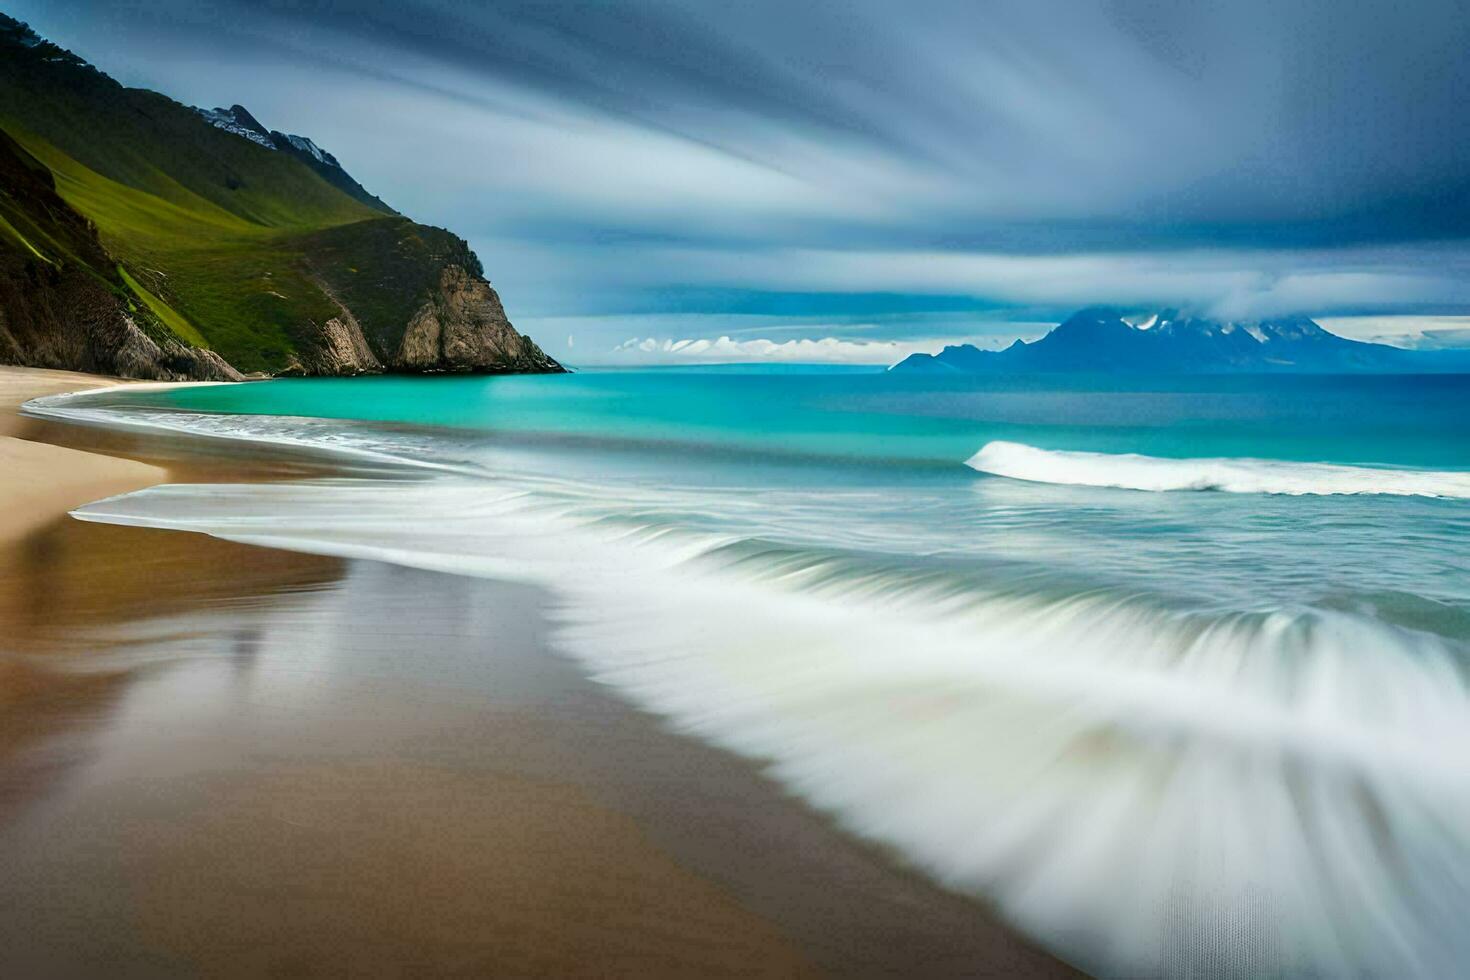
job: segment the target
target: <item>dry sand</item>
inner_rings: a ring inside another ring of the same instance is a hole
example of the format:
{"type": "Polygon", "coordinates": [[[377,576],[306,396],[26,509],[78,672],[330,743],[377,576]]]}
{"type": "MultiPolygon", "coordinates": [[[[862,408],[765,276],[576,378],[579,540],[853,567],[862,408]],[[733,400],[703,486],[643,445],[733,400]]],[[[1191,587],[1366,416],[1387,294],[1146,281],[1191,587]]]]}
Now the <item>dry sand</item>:
{"type": "Polygon", "coordinates": [[[27,425],[15,412],[25,400],[43,395],[94,388],[121,382],[68,372],[0,366],[0,502],[0,545],[16,541],[76,506],[111,495],[135,490],[164,481],[168,475],[160,468],[131,460],[73,450],[17,437],[27,425]]]}
{"type": "MultiPolygon", "coordinates": [[[[997,925],[983,908],[899,867],[887,855],[847,838],[743,762],[667,730],[584,677],[545,642],[547,595],[534,589],[365,562],[347,562],[232,544],[190,534],[88,524],[65,518],[67,507],[179,474],[177,458],[160,467],[30,441],[42,436],[96,447],[99,436],[60,426],[7,424],[16,468],[0,485],[11,536],[0,544],[0,909],[0,976],[393,975],[692,976],[1056,976],[1070,971],[997,925]]],[[[95,383],[79,376],[0,370],[0,391],[9,406],[35,394],[95,383]]],[[[191,479],[215,466],[194,461],[191,479]]]]}

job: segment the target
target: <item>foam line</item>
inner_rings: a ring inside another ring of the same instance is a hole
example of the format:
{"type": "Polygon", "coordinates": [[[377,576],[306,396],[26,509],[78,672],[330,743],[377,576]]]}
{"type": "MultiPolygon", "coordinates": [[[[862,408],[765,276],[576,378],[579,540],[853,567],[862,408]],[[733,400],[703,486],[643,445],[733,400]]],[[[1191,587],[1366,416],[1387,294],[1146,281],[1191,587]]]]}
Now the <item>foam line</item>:
{"type": "Polygon", "coordinates": [[[1140,455],[1048,450],[1006,441],[992,441],[967,461],[968,466],[987,474],[1040,483],[1155,491],[1204,491],[1296,495],[1391,495],[1470,499],[1470,472],[1398,469],[1243,458],[1173,459],[1140,455]]]}

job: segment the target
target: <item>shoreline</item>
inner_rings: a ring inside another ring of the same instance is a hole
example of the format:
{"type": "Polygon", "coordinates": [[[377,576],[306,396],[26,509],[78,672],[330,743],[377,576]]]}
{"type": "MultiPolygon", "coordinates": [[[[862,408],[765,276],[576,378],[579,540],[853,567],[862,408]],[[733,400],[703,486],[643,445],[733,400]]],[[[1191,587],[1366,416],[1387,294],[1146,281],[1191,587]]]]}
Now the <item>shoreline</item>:
{"type": "Polygon", "coordinates": [[[21,437],[27,422],[18,412],[22,403],[36,397],[128,384],[125,380],[43,369],[0,367],[0,496],[8,505],[0,511],[0,545],[12,543],[69,513],[73,508],[100,498],[141,489],[168,480],[168,472],[163,468],[124,458],[87,452],[21,437]]]}
{"type": "MultiPolygon", "coordinates": [[[[15,911],[0,926],[0,972],[22,975],[118,971],[165,975],[340,971],[568,975],[775,975],[1068,976],[1076,973],[998,923],[988,911],[851,837],[738,758],[677,733],[589,679],[546,643],[549,594],[526,586],[235,544],[197,534],[86,523],[65,516],[100,479],[124,491],[167,480],[273,477],[269,462],[158,454],[149,443],[50,422],[18,421],[4,404],[5,439],[25,443],[30,473],[48,473],[50,450],[67,455],[67,483],[31,506],[28,529],[0,549],[12,558],[0,570],[0,902],[15,911]]],[[[47,371],[33,395],[114,382],[47,371]]]]}

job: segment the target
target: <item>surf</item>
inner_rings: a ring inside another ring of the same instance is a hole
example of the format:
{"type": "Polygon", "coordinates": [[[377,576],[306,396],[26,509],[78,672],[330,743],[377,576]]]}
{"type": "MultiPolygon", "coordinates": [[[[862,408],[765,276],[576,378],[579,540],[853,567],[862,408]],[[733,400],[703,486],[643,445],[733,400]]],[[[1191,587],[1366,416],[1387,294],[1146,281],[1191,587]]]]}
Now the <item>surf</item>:
{"type": "Polygon", "coordinates": [[[968,466],[983,473],[1031,482],[1158,492],[1195,491],[1291,495],[1386,495],[1470,499],[1470,472],[1417,470],[1244,458],[1215,458],[1175,459],[1126,453],[1118,454],[1042,449],[1014,442],[991,441],[967,461],[968,466]]]}
{"type": "Polygon", "coordinates": [[[517,486],[491,479],[436,476],[421,482],[339,481],[282,485],[162,486],[77,510],[79,519],[189,530],[249,543],[541,584],[553,594],[553,644],[594,676],[689,734],[746,757],[850,832],[881,844],[946,884],[995,905],[1011,922],[1076,963],[1103,975],[1186,973],[1193,956],[1238,955],[1208,946],[1224,929],[1249,938],[1243,946],[1289,974],[1438,975],[1470,953],[1447,913],[1469,901],[1470,838],[1458,817],[1470,803],[1470,783],[1455,749],[1469,738],[1464,643],[1350,612],[1302,606],[1257,612],[1202,609],[1184,599],[1117,588],[1080,589],[1039,569],[953,570],[910,559],[689,530],[642,507],[622,509],[591,492],[517,486]]]}

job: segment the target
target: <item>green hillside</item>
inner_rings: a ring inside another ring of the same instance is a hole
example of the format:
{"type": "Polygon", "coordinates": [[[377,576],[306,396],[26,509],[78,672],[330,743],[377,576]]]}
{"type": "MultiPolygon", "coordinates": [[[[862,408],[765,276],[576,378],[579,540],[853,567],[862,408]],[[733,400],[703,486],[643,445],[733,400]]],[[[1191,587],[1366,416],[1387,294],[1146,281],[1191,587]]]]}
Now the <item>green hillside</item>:
{"type": "MultiPolygon", "coordinates": [[[[414,311],[429,300],[445,261],[480,270],[462,240],[353,198],[290,153],[277,151],[210,124],[194,110],[157,93],[123,87],[75,55],[39,38],[20,23],[0,14],[0,128],[53,176],[57,195],[93,225],[108,256],[108,268],[91,270],[111,288],[123,284],[131,309],[146,308],[151,329],[164,329],[183,343],[216,351],[241,371],[275,372],[311,363],[312,350],[323,345],[323,325],[336,316],[350,321],[344,301],[372,336],[378,360],[386,364],[414,311]]],[[[65,245],[34,240],[39,231],[0,223],[0,242],[42,260],[65,245]]]]}
{"type": "Polygon", "coordinates": [[[0,131],[0,362],[73,369],[159,379],[182,377],[229,379],[234,372],[212,352],[198,350],[203,340],[184,318],[130,276],[101,245],[95,226],[58,195],[54,174],[38,159],[0,131]]]}

